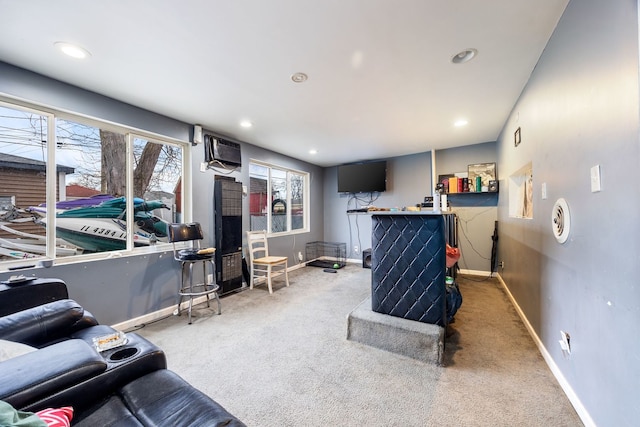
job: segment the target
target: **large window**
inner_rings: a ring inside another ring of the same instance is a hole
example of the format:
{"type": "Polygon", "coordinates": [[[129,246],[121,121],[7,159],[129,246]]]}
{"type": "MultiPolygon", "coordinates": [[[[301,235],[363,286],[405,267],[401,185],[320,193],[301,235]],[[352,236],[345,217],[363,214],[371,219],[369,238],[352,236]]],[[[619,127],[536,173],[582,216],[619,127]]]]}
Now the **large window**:
{"type": "Polygon", "coordinates": [[[251,230],[266,230],[269,234],[299,232],[308,231],[308,188],[309,174],[263,163],[252,161],[250,165],[250,215],[251,219],[250,226],[251,230]]]}
{"type": "MultiPolygon", "coordinates": [[[[2,201],[0,208],[0,260],[16,260],[42,257],[46,255],[47,229],[38,210],[32,209],[46,202],[48,168],[47,164],[48,152],[47,145],[49,125],[52,121],[51,115],[18,108],[13,108],[0,104],[0,197],[2,201]]],[[[61,168],[61,174],[72,172],[71,168],[61,168]]]]}
{"type": "Polygon", "coordinates": [[[167,241],[167,224],[182,219],[182,197],[183,143],[136,134],[124,127],[50,111],[43,112],[14,105],[0,103],[0,263],[7,266],[25,258],[64,258],[105,252],[129,250],[167,241]]]}

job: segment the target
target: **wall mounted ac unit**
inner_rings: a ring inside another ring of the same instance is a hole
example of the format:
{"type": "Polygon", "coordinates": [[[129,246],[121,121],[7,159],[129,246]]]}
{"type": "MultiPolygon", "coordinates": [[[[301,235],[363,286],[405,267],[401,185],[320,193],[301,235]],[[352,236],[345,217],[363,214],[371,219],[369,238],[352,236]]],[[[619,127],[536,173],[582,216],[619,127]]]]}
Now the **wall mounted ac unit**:
{"type": "Polygon", "coordinates": [[[226,165],[237,166],[241,166],[241,148],[239,143],[223,139],[210,134],[205,134],[204,137],[205,157],[205,161],[209,163],[217,161],[226,165]]]}

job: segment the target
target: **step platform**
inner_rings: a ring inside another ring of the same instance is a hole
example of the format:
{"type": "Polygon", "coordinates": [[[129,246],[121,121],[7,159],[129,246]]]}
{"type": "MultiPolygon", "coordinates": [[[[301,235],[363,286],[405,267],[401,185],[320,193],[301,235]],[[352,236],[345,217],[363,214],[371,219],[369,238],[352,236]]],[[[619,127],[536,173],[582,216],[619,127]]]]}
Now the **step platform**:
{"type": "Polygon", "coordinates": [[[441,365],[443,360],[445,332],[445,328],[437,325],[406,319],[372,311],[371,297],[368,297],[348,315],[347,339],[353,341],[383,350],[406,356],[423,362],[441,365]]]}

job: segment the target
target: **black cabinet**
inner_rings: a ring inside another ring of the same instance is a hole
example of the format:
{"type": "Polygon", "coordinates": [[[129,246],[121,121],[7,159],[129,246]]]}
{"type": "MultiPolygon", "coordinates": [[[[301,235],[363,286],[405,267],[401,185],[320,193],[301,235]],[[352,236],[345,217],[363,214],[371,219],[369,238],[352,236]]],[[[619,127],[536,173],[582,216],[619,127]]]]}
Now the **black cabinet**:
{"type": "Polygon", "coordinates": [[[214,211],[215,233],[215,247],[216,281],[221,289],[220,294],[224,294],[242,287],[242,183],[228,177],[216,176],[214,183],[214,211]]]}

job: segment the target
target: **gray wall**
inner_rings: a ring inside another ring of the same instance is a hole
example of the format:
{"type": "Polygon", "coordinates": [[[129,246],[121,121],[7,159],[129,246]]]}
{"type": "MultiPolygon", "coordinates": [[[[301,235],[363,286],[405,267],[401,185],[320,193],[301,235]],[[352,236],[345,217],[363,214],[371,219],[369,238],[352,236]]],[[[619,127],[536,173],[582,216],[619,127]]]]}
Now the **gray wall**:
{"type": "Polygon", "coordinates": [[[639,246],[640,226],[637,217],[640,207],[640,196],[634,185],[639,163],[638,11],[636,1],[571,0],[539,62],[506,124],[498,143],[501,190],[498,211],[500,224],[499,257],[507,262],[502,277],[578,401],[598,426],[636,426],[640,416],[637,393],[640,376],[638,359],[640,328],[639,246]],[[530,220],[508,218],[507,177],[531,160],[533,164],[534,194],[534,218],[530,220]],[[553,205],[559,197],[566,198],[570,208],[572,225],[569,240],[564,244],[557,243],[552,233],[550,218],[553,205]],[[590,192],[590,168],[598,163],[602,170],[602,192],[590,192]],[[564,357],[559,346],[560,329],[570,333],[572,350],[571,357],[564,357]],[[521,126],[522,143],[514,148],[513,132],[521,126]],[[547,183],[548,199],[541,199],[541,183],[547,183]]]}
{"type": "MultiPolygon", "coordinates": [[[[451,197],[451,206],[459,218],[459,244],[463,256],[459,264],[462,269],[489,272],[493,230],[497,214],[497,195],[489,194],[475,195],[467,194],[451,197]]],[[[347,244],[347,258],[361,260],[361,250],[371,248],[371,214],[347,214],[346,210],[362,206],[365,202],[351,200],[350,196],[337,192],[337,167],[332,167],[325,170],[324,192],[325,240],[333,242],[343,242],[347,244]],[[354,253],[354,246],[359,246],[360,253],[354,253]]],[[[377,207],[388,208],[401,208],[421,203],[425,196],[432,194],[434,186],[431,181],[431,151],[418,154],[387,159],[387,191],[382,193],[372,204],[377,207]]],[[[469,163],[497,162],[496,142],[491,142],[436,152],[436,175],[466,171],[469,163]]],[[[359,195],[359,198],[366,199],[369,195],[359,195]]]]}
{"type": "MultiPolygon", "coordinates": [[[[448,196],[451,207],[458,217],[458,246],[461,252],[461,257],[457,265],[463,270],[469,270],[483,274],[491,271],[491,253],[493,242],[492,237],[497,217],[498,194],[492,193],[465,193],[463,194],[453,194],[448,196]]],[[[491,142],[436,151],[435,161],[436,169],[436,180],[438,175],[462,172],[467,172],[469,164],[482,163],[497,163],[496,142],[491,142]]],[[[497,169],[498,178],[500,173],[499,167],[497,169]]]]}
{"type": "MultiPolygon", "coordinates": [[[[210,169],[200,173],[200,165],[204,160],[204,149],[202,145],[197,146],[192,153],[194,204],[194,218],[202,223],[206,240],[213,246],[215,237],[213,204],[214,184],[214,176],[219,175],[232,177],[249,188],[249,164],[251,159],[260,160],[274,165],[310,173],[310,232],[269,238],[269,249],[271,253],[289,256],[289,267],[298,264],[298,252],[305,253],[305,246],[307,242],[323,240],[323,180],[324,172],[323,168],[295,159],[237,140],[241,145],[242,162],[243,166],[236,172],[230,174],[222,168],[210,169]]],[[[249,205],[249,196],[243,199],[243,247],[246,247],[246,237],[244,233],[250,228],[249,205]]]]}
{"type": "Polygon", "coordinates": [[[153,113],[113,99],[22,69],[0,61],[0,94],[70,112],[78,113],[153,132],[163,135],[187,141],[191,140],[192,130],[190,125],[168,117],[153,113]]]}
{"type": "Polygon", "coordinates": [[[70,296],[88,310],[103,324],[116,324],[170,306],[177,303],[176,292],[180,277],[172,252],[161,251],[140,255],[86,262],[60,265],[47,269],[39,268],[21,271],[21,274],[63,279],[67,285],[70,296]]]}
{"type": "MultiPolygon", "coordinates": [[[[124,257],[54,266],[48,269],[40,268],[21,270],[21,275],[60,278],[68,284],[70,296],[88,309],[104,324],[116,324],[176,304],[179,279],[179,266],[172,253],[162,251],[124,257]]],[[[191,139],[192,125],[150,112],[4,63],[0,61],[0,93],[6,96],[106,120],[187,141],[191,139]]],[[[315,166],[241,142],[244,168],[232,175],[247,185],[249,181],[248,159],[252,158],[311,173],[311,232],[270,239],[270,250],[274,253],[289,255],[290,266],[297,264],[297,251],[304,251],[305,242],[322,240],[323,232],[323,172],[322,168],[315,166]]],[[[194,201],[193,219],[203,224],[206,244],[212,245],[214,241],[213,214],[213,183],[214,171],[199,172],[200,164],[204,159],[204,149],[201,145],[194,147],[192,155],[194,201]]],[[[243,233],[249,227],[249,198],[243,202],[243,233]]],[[[0,273],[0,281],[9,278],[11,272],[0,273]]]]}
{"type": "MultiPolygon", "coordinates": [[[[359,195],[362,201],[350,200],[351,196],[337,192],[337,167],[331,167],[325,169],[324,184],[324,240],[331,242],[342,242],[347,244],[347,258],[361,260],[361,249],[371,248],[371,215],[365,214],[346,214],[347,209],[352,209],[363,206],[368,199],[369,195],[359,195]],[[357,245],[360,250],[357,254],[352,248],[357,245]]],[[[431,194],[431,152],[426,152],[418,154],[387,159],[387,191],[380,194],[378,198],[372,202],[372,206],[390,208],[395,207],[400,208],[408,206],[414,206],[424,200],[424,196],[431,194]]]]}

